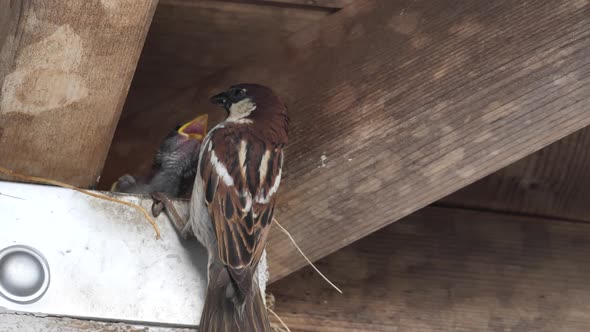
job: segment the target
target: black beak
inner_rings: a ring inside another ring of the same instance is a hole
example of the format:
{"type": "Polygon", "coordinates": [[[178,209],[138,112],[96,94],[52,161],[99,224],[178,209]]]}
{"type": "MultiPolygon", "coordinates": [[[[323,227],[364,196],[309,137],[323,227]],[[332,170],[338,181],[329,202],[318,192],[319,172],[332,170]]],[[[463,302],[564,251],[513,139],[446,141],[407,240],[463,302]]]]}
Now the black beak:
{"type": "Polygon", "coordinates": [[[212,96],[210,99],[211,102],[218,105],[222,105],[228,111],[231,105],[231,104],[227,95],[225,92],[212,96]]]}

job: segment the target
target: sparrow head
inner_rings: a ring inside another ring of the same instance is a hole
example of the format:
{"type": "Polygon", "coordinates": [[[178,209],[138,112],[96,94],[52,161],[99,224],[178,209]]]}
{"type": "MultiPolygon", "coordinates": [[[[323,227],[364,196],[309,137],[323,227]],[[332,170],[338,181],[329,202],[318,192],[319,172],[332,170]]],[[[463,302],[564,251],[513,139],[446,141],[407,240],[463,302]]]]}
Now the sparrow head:
{"type": "Polygon", "coordinates": [[[206,135],[207,131],[207,126],[208,116],[207,114],[203,114],[192,120],[183,125],[176,128],[176,133],[182,137],[195,140],[202,142],[202,141],[206,135]]]}
{"type": "Polygon", "coordinates": [[[175,173],[182,174],[190,171],[192,167],[197,163],[200,146],[206,134],[207,128],[207,122],[208,116],[204,114],[181,126],[175,128],[165,139],[159,148],[154,160],[153,167],[156,170],[168,170],[175,171],[175,173]]]}
{"type": "Polygon", "coordinates": [[[284,114],[286,117],[286,108],[284,104],[274,92],[270,88],[257,84],[250,84],[246,83],[232,86],[228,90],[218,94],[210,98],[211,102],[223,106],[228,116],[226,121],[233,122],[247,122],[254,119],[267,117],[272,114],[284,114]]]}

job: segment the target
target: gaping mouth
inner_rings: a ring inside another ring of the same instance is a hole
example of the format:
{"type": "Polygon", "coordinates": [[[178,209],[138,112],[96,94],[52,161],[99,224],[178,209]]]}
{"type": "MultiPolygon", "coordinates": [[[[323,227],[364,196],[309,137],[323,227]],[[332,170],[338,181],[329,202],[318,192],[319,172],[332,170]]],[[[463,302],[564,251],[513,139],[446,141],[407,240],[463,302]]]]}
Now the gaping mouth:
{"type": "Polygon", "coordinates": [[[194,119],[180,127],[177,131],[179,134],[187,138],[194,139],[199,141],[203,140],[207,133],[207,126],[208,116],[207,114],[203,114],[194,119]]]}

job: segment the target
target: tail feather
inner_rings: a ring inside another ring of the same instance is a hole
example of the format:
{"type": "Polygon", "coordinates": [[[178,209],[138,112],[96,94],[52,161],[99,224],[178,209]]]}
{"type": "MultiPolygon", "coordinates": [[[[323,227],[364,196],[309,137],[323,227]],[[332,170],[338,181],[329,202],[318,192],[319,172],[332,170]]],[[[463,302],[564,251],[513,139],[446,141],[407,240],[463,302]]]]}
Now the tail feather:
{"type": "MultiPolygon", "coordinates": [[[[266,307],[257,284],[254,280],[254,285],[247,294],[239,294],[239,290],[236,291],[235,286],[230,282],[221,284],[214,282],[209,283],[204,307],[199,326],[199,332],[272,332],[266,307]]],[[[213,275],[209,275],[209,280],[218,280],[223,279],[227,280],[225,277],[219,278],[213,275]]],[[[221,275],[227,273],[227,271],[221,271],[221,275]]],[[[211,269],[208,273],[214,273],[211,269]]]]}

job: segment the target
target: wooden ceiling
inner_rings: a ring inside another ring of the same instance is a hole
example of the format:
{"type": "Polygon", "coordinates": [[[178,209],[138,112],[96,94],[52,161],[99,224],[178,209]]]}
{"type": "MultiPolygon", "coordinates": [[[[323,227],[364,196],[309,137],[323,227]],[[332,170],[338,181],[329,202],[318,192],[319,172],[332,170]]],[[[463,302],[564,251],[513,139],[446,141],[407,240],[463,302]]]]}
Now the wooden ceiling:
{"type": "MultiPolygon", "coordinates": [[[[528,7],[511,1],[479,2],[471,7],[452,2],[408,1],[356,1],[335,13],[333,8],[255,2],[183,1],[164,1],[157,10],[136,77],[137,87],[129,98],[103,174],[106,187],[124,172],[145,171],[160,140],[173,125],[208,112],[215,123],[223,114],[206,101],[209,95],[239,81],[257,81],[273,87],[288,102],[293,120],[285,182],[278,217],[313,259],[318,259],[394,221],[532,153],[590,123],[588,74],[590,48],[584,23],[589,19],[586,12],[564,0],[528,7]]],[[[289,250],[289,241],[278,234],[270,238],[270,246],[284,249],[271,251],[272,277],[279,278],[306,264],[289,250]]]]}
{"type": "MultiPolygon", "coordinates": [[[[54,10],[40,10],[35,2],[20,1],[0,2],[0,57],[0,81],[4,83],[0,102],[23,91],[37,98],[52,89],[68,92],[59,84],[6,85],[21,68],[28,73],[27,53],[46,49],[42,41],[61,31],[57,42],[72,42],[57,25],[67,24],[88,43],[96,42],[101,51],[82,56],[83,61],[57,62],[61,69],[78,63],[79,68],[64,71],[67,78],[80,74],[95,90],[86,99],[38,114],[18,113],[0,103],[0,159],[3,165],[85,186],[95,184],[128,86],[132,85],[101,177],[104,190],[121,174],[146,172],[161,138],[176,124],[205,112],[218,121],[223,114],[204,101],[211,93],[239,80],[258,81],[272,86],[288,101],[293,119],[292,136],[278,218],[313,260],[319,259],[432,202],[438,205],[409,216],[411,223],[390,226],[320,262],[320,268],[353,295],[344,299],[323,288],[319,294],[306,294],[302,285],[320,281],[306,269],[276,284],[277,310],[295,330],[313,330],[329,318],[335,331],[347,328],[390,331],[393,327],[471,331],[486,323],[489,329],[533,331],[584,331],[583,303],[587,303],[584,224],[563,223],[559,220],[590,222],[589,129],[584,129],[590,122],[590,4],[583,0],[556,0],[534,4],[507,0],[470,2],[413,0],[239,0],[231,1],[161,0],[150,23],[155,4],[126,6],[119,16],[93,2],[73,8],[56,4],[54,10]],[[79,17],[94,10],[93,21],[104,29],[87,31],[79,17]],[[149,31],[132,84],[130,78],[148,27],[149,31]],[[395,283],[373,271],[396,275],[395,283]],[[360,269],[352,274],[346,264],[359,265],[360,269]],[[340,302],[332,308],[321,301],[340,302]],[[385,302],[380,287],[388,287],[385,302]],[[72,10],[80,15],[57,15],[72,10]],[[429,313],[430,317],[411,315],[429,313]]],[[[270,240],[271,275],[276,281],[306,264],[283,235],[275,232],[270,240]]],[[[55,331],[80,323],[55,318],[55,331]]],[[[111,330],[110,324],[87,322],[97,329],[111,330]]],[[[36,109],[53,98],[40,98],[36,109]]],[[[44,57],[50,64],[56,57],[44,57]]]]}

